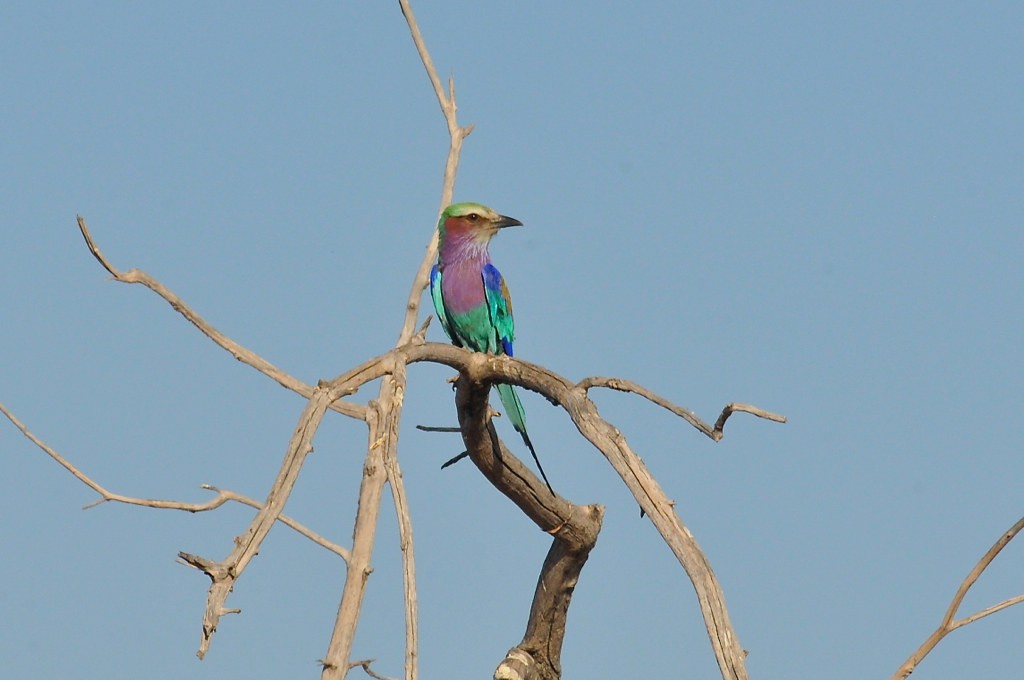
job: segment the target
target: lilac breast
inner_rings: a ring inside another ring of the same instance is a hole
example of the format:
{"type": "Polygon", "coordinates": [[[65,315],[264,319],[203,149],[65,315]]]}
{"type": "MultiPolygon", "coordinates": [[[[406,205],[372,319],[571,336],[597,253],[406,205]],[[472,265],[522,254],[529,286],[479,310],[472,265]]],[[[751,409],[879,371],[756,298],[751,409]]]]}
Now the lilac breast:
{"type": "Polygon", "coordinates": [[[452,314],[461,314],[485,304],[485,294],[481,272],[486,260],[472,259],[450,264],[445,267],[442,274],[442,292],[446,306],[452,314]]]}

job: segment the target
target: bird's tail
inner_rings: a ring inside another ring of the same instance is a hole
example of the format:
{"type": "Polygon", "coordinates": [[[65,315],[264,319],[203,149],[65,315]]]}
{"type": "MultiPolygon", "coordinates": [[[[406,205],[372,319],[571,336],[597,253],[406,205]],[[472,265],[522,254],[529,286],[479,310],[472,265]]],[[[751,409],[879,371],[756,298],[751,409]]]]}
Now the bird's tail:
{"type": "Polygon", "coordinates": [[[530,451],[541,475],[549,490],[555,494],[548,480],[527,432],[525,421],[525,415],[523,407],[513,386],[506,384],[496,384],[496,388],[507,415],[516,431],[519,432],[530,451]]]}

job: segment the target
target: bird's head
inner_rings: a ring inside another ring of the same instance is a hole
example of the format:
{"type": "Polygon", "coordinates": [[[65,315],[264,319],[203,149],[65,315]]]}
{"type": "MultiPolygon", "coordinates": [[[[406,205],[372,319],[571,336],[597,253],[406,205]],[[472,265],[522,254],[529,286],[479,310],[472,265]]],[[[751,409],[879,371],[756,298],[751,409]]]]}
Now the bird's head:
{"type": "Polygon", "coordinates": [[[475,241],[484,245],[502,228],[522,225],[521,221],[497,213],[489,207],[477,203],[465,202],[450,205],[442,212],[438,227],[442,241],[448,236],[472,237],[475,241]]]}

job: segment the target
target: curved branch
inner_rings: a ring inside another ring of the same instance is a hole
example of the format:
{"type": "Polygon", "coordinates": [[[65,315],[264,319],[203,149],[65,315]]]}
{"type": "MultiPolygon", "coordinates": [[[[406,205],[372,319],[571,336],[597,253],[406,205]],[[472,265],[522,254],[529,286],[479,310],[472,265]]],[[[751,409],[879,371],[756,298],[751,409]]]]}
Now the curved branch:
{"type": "MultiPolygon", "coordinates": [[[[89,250],[94,257],[117,281],[128,284],[139,283],[156,293],[216,344],[230,353],[239,361],[253,368],[274,380],[287,389],[291,390],[307,398],[312,398],[313,388],[300,380],[286,373],[250,350],[237,343],[216,329],[192,309],[179,297],[158,281],[137,268],[122,273],[110,263],[102,253],[94,241],[83,217],[78,215],[77,223],[89,250]]],[[[346,402],[336,402],[331,405],[331,409],[353,418],[364,419],[365,406],[346,402]]]]}
{"type": "Polygon", "coordinates": [[[1024,595],[1019,595],[960,619],[955,618],[958,611],[967,593],[1002,550],[1024,527],[1024,517],[1022,517],[994,543],[992,547],[987,551],[960,584],[939,626],[911,656],[904,662],[893,676],[893,680],[902,680],[908,677],[922,660],[952,631],[992,614],[1024,601],[1024,595]]]}
{"type": "MultiPolygon", "coordinates": [[[[747,413],[773,422],[786,423],[787,417],[752,405],[735,402],[726,404],[714,427],[708,425],[691,411],[675,404],[637,383],[620,378],[595,376],[586,378],[576,383],[542,366],[513,357],[484,355],[478,360],[467,350],[439,343],[416,343],[397,348],[393,351],[404,355],[409,363],[427,361],[443,364],[462,372],[470,369],[471,361],[484,361],[485,365],[473,364],[481,379],[511,383],[538,393],[569,412],[569,405],[585,402],[592,405],[587,392],[594,387],[603,387],[636,394],[678,415],[714,441],[720,441],[724,436],[723,430],[725,421],[735,412],[747,413]]],[[[449,428],[418,426],[423,431],[448,431],[449,428]]]]}
{"type": "Polygon", "coordinates": [[[467,455],[495,487],[512,501],[543,530],[553,535],[552,544],[544,561],[535,591],[525,634],[521,642],[509,651],[493,676],[497,678],[537,678],[542,680],[561,677],[560,656],[565,633],[568,608],[580,574],[598,537],[605,509],[600,505],[578,506],[557,495],[501,443],[493,426],[488,400],[491,382],[478,379],[486,355],[470,354],[469,361],[472,369],[462,373],[456,383],[456,404],[467,455]]]}

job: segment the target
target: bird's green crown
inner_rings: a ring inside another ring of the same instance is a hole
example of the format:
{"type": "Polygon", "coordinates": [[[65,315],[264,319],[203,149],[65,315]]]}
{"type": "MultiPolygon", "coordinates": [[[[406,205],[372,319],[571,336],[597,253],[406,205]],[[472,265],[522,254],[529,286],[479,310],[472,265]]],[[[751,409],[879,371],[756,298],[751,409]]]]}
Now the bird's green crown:
{"type": "Polygon", "coordinates": [[[495,211],[488,207],[481,204],[470,202],[454,203],[447,207],[442,214],[442,219],[453,217],[465,217],[474,213],[488,220],[496,220],[499,216],[495,211]]]}

